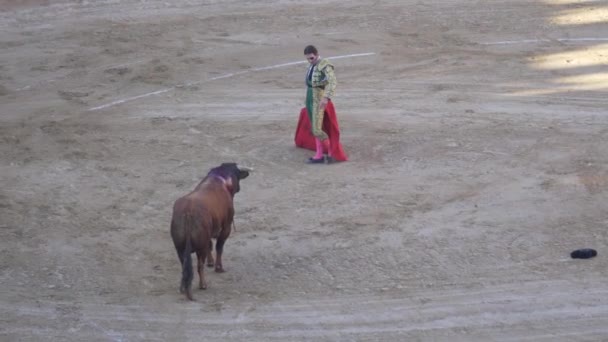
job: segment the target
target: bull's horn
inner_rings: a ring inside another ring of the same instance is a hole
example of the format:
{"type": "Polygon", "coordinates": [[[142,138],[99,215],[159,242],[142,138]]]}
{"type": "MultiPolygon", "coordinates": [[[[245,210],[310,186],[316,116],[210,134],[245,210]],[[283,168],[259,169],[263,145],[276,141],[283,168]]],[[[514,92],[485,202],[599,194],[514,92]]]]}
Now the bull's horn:
{"type": "Polygon", "coordinates": [[[253,168],[244,166],[237,165],[237,166],[239,169],[240,170],[249,172],[253,172],[254,170],[253,168]]]}

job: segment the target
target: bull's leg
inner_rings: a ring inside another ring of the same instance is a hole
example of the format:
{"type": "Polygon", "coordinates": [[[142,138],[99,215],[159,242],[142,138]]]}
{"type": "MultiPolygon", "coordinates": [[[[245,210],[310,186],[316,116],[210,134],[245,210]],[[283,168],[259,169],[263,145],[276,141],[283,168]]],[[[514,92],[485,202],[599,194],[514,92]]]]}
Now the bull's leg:
{"type": "Polygon", "coordinates": [[[224,244],[226,241],[227,237],[220,236],[217,240],[216,243],[216,257],[215,268],[215,272],[220,273],[226,272],[225,271],[222,264],[222,256],[224,244]]]}
{"type": "Polygon", "coordinates": [[[210,268],[214,267],[214,259],[212,253],[213,247],[213,243],[211,239],[209,242],[209,249],[207,255],[207,266],[210,268]]]}
{"type": "Polygon", "coordinates": [[[206,255],[206,251],[201,251],[203,252],[197,252],[198,264],[197,262],[199,277],[199,288],[201,289],[205,289],[207,288],[207,284],[204,277],[204,266],[206,255]]]}
{"type": "MultiPolygon", "coordinates": [[[[182,256],[183,254],[183,250],[179,249],[176,245],[176,250],[180,263],[182,266],[183,267],[184,260],[182,256]]],[[[186,289],[185,288],[183,283],[180,279],[180,293],[184,293],[186,289]]]]}

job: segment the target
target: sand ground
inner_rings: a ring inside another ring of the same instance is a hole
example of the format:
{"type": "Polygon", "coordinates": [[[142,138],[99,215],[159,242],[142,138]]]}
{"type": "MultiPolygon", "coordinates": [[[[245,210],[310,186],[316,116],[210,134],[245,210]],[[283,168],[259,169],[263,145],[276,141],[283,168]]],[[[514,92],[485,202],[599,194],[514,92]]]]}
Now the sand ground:
{"type": "Polygon", "coordinates": [[[9,1],[0,1],[0,290],[0,339],[4,341],[608,341],[607,223],[608,177],[608,3],[604,1],[337,0],[311,1],[269,0],[252,1],[184,0],[9,1]],[[178,292],[180,268],[168,231],[173,200],[191,190],[212,166],[231,160],[256,168],[236,198],[236,230],[226,244],[225,274],[208,273],[209,289],[193,291],[197,302],[188,302],[178,292]],[[349,162],[328,166],[304,165],[311,152],[293,147],[293,135],[305,92],[303,46],[317,44],[323,56],[333,58],[339,83],[335,100],[349,162]],[[597,248],[598,258],[572,261],[568,253],[583,246],[597,248]]]}

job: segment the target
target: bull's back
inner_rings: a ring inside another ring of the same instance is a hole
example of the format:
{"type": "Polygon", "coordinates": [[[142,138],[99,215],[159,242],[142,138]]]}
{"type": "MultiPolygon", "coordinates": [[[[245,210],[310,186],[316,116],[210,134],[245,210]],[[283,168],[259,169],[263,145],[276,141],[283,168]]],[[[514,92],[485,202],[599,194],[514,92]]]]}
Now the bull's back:
{"type": "Polygon", "coordinates": [[[176,200],[174,204],[172,222],[177,222],[185,217],[194,217],[199,224],[210,227],[200,227],[215,231],[218,227],[227,221],[232,221],[234,211],[232,198],[223,187],[204,187],[196,191],[191,193],[176,200]]]}

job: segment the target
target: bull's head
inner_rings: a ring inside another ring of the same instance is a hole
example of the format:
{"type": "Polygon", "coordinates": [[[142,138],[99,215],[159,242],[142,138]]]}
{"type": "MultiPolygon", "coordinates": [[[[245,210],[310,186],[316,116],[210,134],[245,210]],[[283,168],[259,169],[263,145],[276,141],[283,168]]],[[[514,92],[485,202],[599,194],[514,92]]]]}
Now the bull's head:
{"type": "Polygon", "coordinates": [[[236,163],[223,163],[218,167],[213,168],[209,173],[209,175],[215,175],[224,178],[227,182],[232,194],[233,195],[240,191],[240,186],[239,181],[248,177],[250,173],[253,169],[246,167],[237,165],[236,163]]]}

